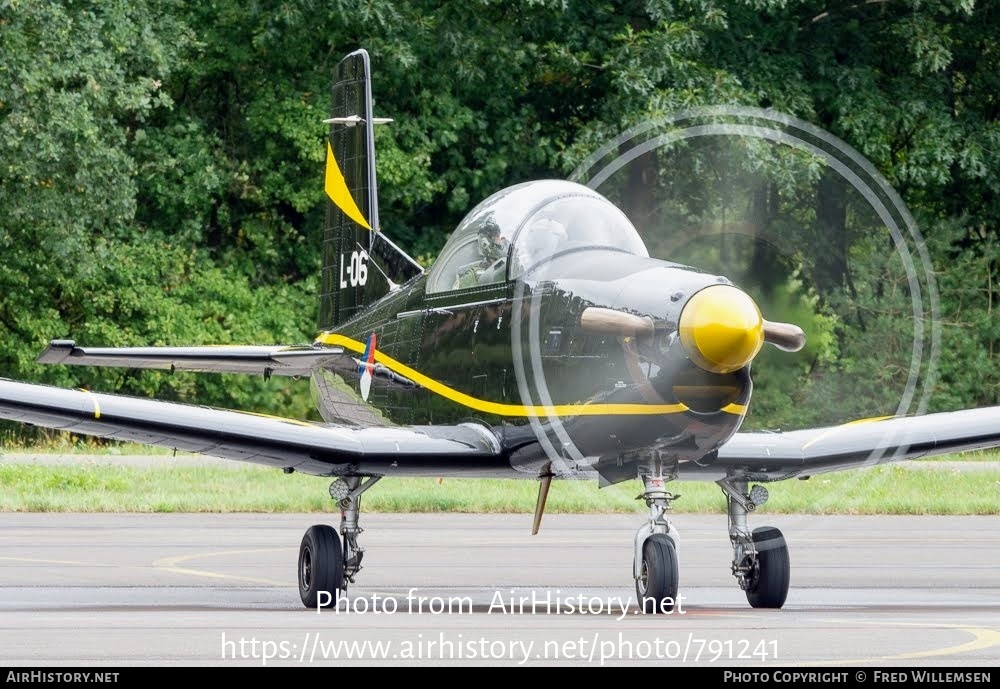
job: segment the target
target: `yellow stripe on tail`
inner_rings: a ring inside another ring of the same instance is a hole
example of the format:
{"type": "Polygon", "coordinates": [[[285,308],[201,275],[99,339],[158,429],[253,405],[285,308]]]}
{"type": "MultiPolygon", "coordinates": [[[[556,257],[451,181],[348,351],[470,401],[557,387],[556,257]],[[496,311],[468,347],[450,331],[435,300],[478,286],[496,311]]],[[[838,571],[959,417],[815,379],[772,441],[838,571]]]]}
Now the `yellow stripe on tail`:
{"type": "Polygon", "coordinates": [[[325,179],[325,190],[332,202],[350,218],[369,231],[373,230],[354,200],[348,188],[343,174],[340,169],[333,153],[332,148],[328,140],[325,179]]]}

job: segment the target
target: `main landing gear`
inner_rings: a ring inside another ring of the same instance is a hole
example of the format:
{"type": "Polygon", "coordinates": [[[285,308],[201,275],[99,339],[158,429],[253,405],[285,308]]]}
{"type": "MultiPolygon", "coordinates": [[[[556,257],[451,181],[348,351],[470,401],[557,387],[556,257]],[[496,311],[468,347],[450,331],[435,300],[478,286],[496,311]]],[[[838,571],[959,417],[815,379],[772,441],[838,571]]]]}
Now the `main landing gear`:
{"type": "MultiPolygon", "coordinates": [[[[727,497],[729,532],[734,554],[731,569],[751,606],[757,608],[781,608],[785,602],[789,586],[790,568],[788,549],[783,536],[777,528],[761,527],[750,531],[747,524],[747,515],[767,500],[767,490],[758,484],[749,493],[746,479],[730,478],[717,482],[727,497]]],[[[638,529],[635,536],[633,574],[638,602],[643,611],[649,613],[672,613],[678,602],[678,533],[666,516],[672,501],[680,497],[667,491],[664,486],[677,475],[657,460],[649,472],[639,474],[644,488],[638,499],[644,499],[650,511],[648,522],[638,529]]]]}
{"type": "MultiPolygon", "coordinates": [[[[358,544],[361,495],[379,480],[380,476],[346,476],[333,481],[329,492],[341,508],[341,533],[329,525],[315,525],[307,530],[301,542],[298,561],[298,580],[301,600],[307,608],[333,607],[360,570],[364,551],[358,544]]],[[[727,497],[729,534],[733,549],[732,572],[753,608],[781,608],[785,602],[789,586],[790,564],[787,545],[780,531],[772,527],[762,527],[749,531],[747,515],[767,500],[767,490],[759,485],[748,491],[748,480],[734,477],[717,482],[727,497]]],[[[666,490],[666,484],[676,477],[676,467],[656,461],[638,477],[644,482],[641,496],[649,509],[649,519],[635,533],[633,574],[638,603],[643,611],[649,613],[672,613],[678,603],[678,532],[666,516],[676,495],[666,490]]]]}
{"type": "Polygon", "coordinates": [[[726,479],[718,482],[727,497],[730,538],[733,548],[732,572],[741,588],[745,591],[749,604],[755,608],[781,608],[786,601],[790,578],[790,564],[788,548],[782,533],[775,527],[760,527],[750,532],[747,523],[747,514],[765,503],[768,497],[767,489],[758,485],[748,492],[748,482],[744,479],[726,479]]]}
{"type": "Polygon", "coordinates": [[[298,578],[300,597],[306,608],[335,607],[341,591],[346,590],[348,583],[353,583],[361,567],[364,551],[358,544],[358,536],[363,530],[359,527],[360,496],[379,480],[382,476],[370,476],[366,482],[363,476],[347,476],[333,480],[330,486],[330,497],[338,501],[341,511],[341,522],[340,535],[330,525],[314,525],[307,530],[301,542],[298,560],[298,578]]]}

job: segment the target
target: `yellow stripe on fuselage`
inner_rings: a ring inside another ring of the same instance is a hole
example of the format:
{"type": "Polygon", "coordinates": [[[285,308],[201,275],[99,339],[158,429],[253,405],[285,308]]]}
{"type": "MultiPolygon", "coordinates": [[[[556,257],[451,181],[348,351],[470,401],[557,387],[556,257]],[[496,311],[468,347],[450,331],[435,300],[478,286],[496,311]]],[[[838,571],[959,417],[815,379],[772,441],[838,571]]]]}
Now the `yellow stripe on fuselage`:
{"type": "MultiPolygon", "coordinates": [[[[421,373],[377,350],[375,351],[375,361],[382,364],[394,372],[443,397],[468,408],[493,415],[525,417],[612,415],[657,415],[682,413],[689,410],[684,404],[609,404],[597,403],[542,405],[525,405],[501,403],[480,399],[454,389],[421,373]]],[[[344,347],[358,353],[363,353],[365,348],[363,343],[335,333],[323,333],[316,338],[317,343],[344,347]]],[[[721,410],[731,414],[745,414],[745,406],[731,404],[721,410]]]]}

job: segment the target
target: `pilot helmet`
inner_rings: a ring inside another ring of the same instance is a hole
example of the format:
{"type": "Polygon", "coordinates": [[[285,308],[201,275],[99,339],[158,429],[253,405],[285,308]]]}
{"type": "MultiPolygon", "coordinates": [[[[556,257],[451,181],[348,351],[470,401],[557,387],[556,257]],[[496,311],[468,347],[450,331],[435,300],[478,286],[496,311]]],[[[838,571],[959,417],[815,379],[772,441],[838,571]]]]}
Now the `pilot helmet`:
{"type": "Polygon", "coordinates": [[[478,240],[479,250],[482,256],[490,261],[494,261],[502,257],[506,254],[508,243],[507,239],[500,235],[500,229],[496,222],[491,218],[487,218],[478,233],[478,240]]]}

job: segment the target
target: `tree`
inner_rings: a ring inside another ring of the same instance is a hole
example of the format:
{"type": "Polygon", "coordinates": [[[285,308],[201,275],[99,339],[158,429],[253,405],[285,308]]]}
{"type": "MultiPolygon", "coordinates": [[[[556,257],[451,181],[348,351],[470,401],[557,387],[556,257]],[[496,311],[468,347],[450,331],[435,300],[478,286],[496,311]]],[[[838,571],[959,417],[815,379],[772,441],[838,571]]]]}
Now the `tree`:
{"type": "MultiPolygon", "coordinates": [[[[409,251],[431,261],[453,227],[475,203],[506,185],[541,177],[565,177],[593,150],[631,125],[696,105],[735,104],[768,107],[803,118],[839,136],[867,156],[902,194],[923,228],[941,286],[942,350],[933,409],[995,402],[999,369],[993,320],[997,264],[1000,115],[1000,7],[963,0],[837,3],[814,0],[626,0],[598,4],[561,1],[440,3],[428,0],[351,2],[189,3],[62,0],[0,3],[0,178],[0,295],[0,362],[4,375],[295,414],[309,406],[305,390],[258,381],[36,367],[32,359],[48,339],[68,336],[109,345],[304,341],[312,336],[323,219],[322,170],[330,74],[344,53],[366,46],[373,58],[376,111],[397,121],[377,132],[382,226],[409,251]]],[[[693,146],[651,156],[616,197],[645,219],[669,207],[672,222],[741,226],[751,242],[703,250],[698,260],[745,263],[773,306],[808,322],[818,344],[809,361],[768,378],[769,361],[758,367],[760,425],[794,424],[821,418],[824,399],[841,399],[830,415],[864,414],[866,403],[902,373],[883,367],[859,331],[905,350],[905,291],[890,294],[893,266],[875,259],[886,252],[835,179],[793,157],[758,147],[710,151],[693,146]],[[769,253],[752,239],[785,232],[799,248],[785,256],[769,253]],[[824,227],[846,230],[816,261],[806,255],[824,227]],[[715,172],[703,179],[678,178],[670,166],[679,162],[715,172]],[[874,370],[863,386],[847,374],[874,370]]]]}

